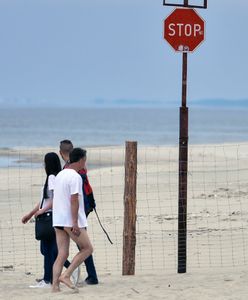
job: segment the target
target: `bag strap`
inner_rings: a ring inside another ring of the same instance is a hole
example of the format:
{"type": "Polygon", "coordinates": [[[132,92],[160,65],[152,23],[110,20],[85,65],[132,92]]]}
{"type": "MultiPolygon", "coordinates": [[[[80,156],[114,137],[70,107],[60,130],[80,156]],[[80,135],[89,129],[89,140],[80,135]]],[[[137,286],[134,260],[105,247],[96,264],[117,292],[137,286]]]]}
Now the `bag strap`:
{"type": "Polygon", "coordinates": [[[100,219],[95,208],[94,209],[95,213],[97,217],[99,223],[102,229],[106,235],[110,243],[113,244],[113,243],[110,238],[107,232],[104,228],[102,224],[101,223],[100,219]]]}
{"type": "Polygon", "coordinates": [[[43,196],[39,209],[43,209],[42,208],[44,202],[44,198],[43,196]]]}

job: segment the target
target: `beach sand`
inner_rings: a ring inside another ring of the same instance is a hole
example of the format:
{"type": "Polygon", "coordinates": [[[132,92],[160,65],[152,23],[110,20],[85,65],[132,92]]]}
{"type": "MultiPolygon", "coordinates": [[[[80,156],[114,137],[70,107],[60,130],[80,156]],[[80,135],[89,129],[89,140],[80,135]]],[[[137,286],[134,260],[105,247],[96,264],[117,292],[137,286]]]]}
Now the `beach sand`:
{"type": "Polygon", "coordinates": [[[39,299],[43,300],[54,299],[60,300],[67,299],[83,299],[88,300],[92,299],[121,300],[131,299],[152,300],[156,299],[171,300],[177,300],[181,299],[186,300],[195,299],[210,300],[214,299],[223,300],[246,300],[248,292],[248,273],[246,269],[234,268],[231,269],[197,272],[185,274],[164,274],[166,273],[130,276],[110,275],[101,275],[101,279],[99,285],[95,286],[84,286],[79,289],[79,293],[74,294],[67,288],[63,286],[61,292],[53,295],[49,289],[31,289],[26,286],[33,283],[32,278],[21,274],[8,272],[0,273],[0,278],[1,282],[0,289],[0,299],[39,299]]]}
{"type": "MultiPolygon", "coordinates": [[[[121,147],[88,148],[88,175],[94,190],[99,215],[114,244],[110,245],[100,227],[94,214],[90,214],[88,231],[94,247],[94,258],[100,282],[98,286],[85,286],[79,289],[79,293],[74,295],[64,286],[61,293],[54,295],[48,290],[31,290],[28,285],[34,284],[35,278],[42,276],[42,258],[39,252],[39,243],[34,238],[34,222],[24,225],[20,221],[22,216],[34,206],[39,200],[45,176],[42,166],[42,158],[47,151],[58,151],[50,148],[30,149],[1,149],[0,156],[18,157],[21,167],[11,166],[0,170],[1,190],[0,215],[0,299],[65,299],[69,297],[77,299],[165,299],[246,299],[248,290],[247,285],[248,274],[246,270],[248,258],[248,183],[248,144],[242,144],[189,146],[188,203],[187,274],[177,274],[177,232],[178,188],[178,147],[138,147],[137,197],[136,276],[122,276],[122,252],[124,167],[125,149],[121,147]]],[[[72,243],[70,258],[77,250],[72,243]]],[[[82,267],[82,279],[86,277],[84,267],[82,267]]]]}

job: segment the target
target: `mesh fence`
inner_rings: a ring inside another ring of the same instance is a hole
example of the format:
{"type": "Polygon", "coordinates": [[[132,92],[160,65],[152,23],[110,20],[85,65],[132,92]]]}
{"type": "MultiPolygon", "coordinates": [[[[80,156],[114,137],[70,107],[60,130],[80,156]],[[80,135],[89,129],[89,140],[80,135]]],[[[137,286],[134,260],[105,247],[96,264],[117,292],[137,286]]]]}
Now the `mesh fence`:
{"type": "MultiPolygon", "coordinates": [[[[188,188],[188,221],[187,262],[188,270],[199,268],[230,267],[245,265],[247,261],[248,239],[248,202],[247,198],[248,192],[247,180],[248,176],[248,144],[222,145],[189,146],[188,188]]],[[[167,272],[176,272],[177,266],[178,186],[178,147],[138,147],[137,200],[136,273],[147,273],[160,271],[167,272]]],[[[34,220],[25,225],[21,223],[22,216],[33,208],[40,199],[45,177],[45,172],[43,166],[43,156],[49,152],[57,149],[2,149],[0,155],[2,166],[0,173],[1,186],[0,191],[0,269],[5,270],[20,270],[40,274],[43,268],[43,259],[39,250],[39,242],[34,239],[34,220]]],[[[125,147],[87,148],[88,166],[88,176],[93,189],[97,204],[97,211],[114,244],[109,243],[100,226],[94,213],[90,213],[88,232],[94,246],[94,259],[98,273],[122,273],[123,202],[125,167],[125,147]]],[[[74,255],[77,249],[75,245],[71,244],[70,258],[74,255]]]]}

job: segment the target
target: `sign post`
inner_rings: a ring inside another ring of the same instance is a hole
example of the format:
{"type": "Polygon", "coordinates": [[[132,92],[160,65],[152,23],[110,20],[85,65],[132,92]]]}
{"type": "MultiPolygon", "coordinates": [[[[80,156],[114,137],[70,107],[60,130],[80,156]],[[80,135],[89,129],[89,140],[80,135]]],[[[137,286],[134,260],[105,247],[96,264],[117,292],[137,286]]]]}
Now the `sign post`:
{"type": "MultiPolygon", "coordinates": [[[[174,4],[166,4],[164,0],[164,5],[173,6],[183,6],[187,8],[177,8],[164,20],[164,39],[178,52],[182,52],[182,101],[180,109],[180,121],[179,144],[179,175],[178,198],[178,273],[186,273],[187,251],[187,186],[188,164],[188,118],[187,95],[187,58],[188,52],[192,52],[203,42],[204,38],[205,25],[203,20],[194,9],[190,8],[189,1],[185,0],[182,5],[174,4]]],[[[204,5],[202,8],[207,8],[207,1],[204,0],[204,5]]]]}

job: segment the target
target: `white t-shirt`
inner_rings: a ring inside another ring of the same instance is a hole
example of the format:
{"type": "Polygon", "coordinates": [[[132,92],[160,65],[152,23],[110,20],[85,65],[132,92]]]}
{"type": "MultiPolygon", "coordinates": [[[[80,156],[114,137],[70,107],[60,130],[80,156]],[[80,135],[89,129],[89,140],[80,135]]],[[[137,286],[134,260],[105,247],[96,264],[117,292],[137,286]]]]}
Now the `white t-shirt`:
{"type": "MultiPolygon", "coordinates": [[[[47,199],[48,201],[49,199],[53,200],[53,194],[55,183],[55,175],[51,174],[52,175],[49,175],[48,179],[47,194],[48,198],[46,199],[44,199],[43,203],[42,208],[46,206],[47,199]]],[[[43,189],[42,187],[41,195],[41,199],[40,206],[43,198],[43,189]]],[[[50,211],[53,209],[50,209],[46,211],[50,211]]]]}
{"type": "Polygon", "coordinates": [[[57,175],[55,179],[55,183],[53,203],[53,226],[59,226],[72,227],[71,199],[71,195],[78,194],[79,196],[78,224],[79,228],[83,228],[87,226],[87,222],[85,213],[84,208],[84,203],[82,195],[82,179],[80,175],[76,171],[72,169],[64,169],[57,175]]]}

